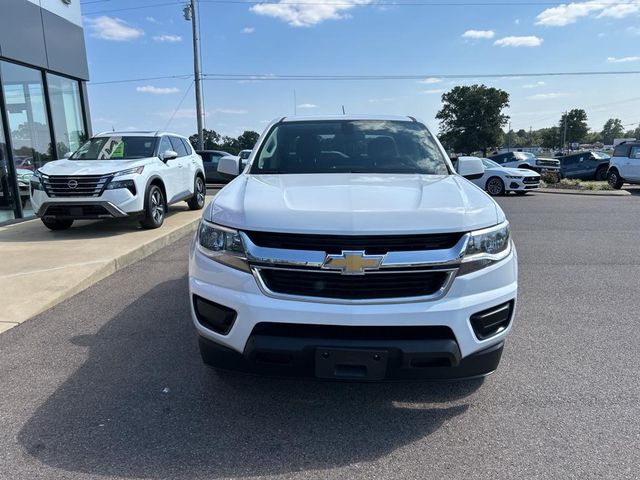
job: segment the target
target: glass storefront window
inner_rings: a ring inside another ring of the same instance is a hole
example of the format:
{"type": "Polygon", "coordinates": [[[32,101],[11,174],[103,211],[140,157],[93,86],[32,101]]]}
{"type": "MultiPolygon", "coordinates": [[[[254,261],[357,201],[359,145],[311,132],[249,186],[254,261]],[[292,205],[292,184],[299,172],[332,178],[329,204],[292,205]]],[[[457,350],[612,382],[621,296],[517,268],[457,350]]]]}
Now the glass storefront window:
{"type": "Polygon", "coordinates": [[[61,159],[66,153],[74,152],[87,140],[84,125],[78,81],[47,73],[47,81],[52,120],[58,155],[61,159]]]}
{"type": "Polygon", "coordinates": [[[8,169],[8,158],[5,138],[4,137],[4,130],[1,116],[0,119],[0,222],[6,221],[14,218],[14,210],[15,206],[12,187],[8,169]]]}
{"type": "Polygon", "coordinates": [[[50,131],[48,123],[42,78],[42,73],[38,70],[2,61],[0,65],[5,100],[12,146],[14,163],[19,163],[31,170],[39,167],[51,159],[54,153],[51,142],[50,131]]]}

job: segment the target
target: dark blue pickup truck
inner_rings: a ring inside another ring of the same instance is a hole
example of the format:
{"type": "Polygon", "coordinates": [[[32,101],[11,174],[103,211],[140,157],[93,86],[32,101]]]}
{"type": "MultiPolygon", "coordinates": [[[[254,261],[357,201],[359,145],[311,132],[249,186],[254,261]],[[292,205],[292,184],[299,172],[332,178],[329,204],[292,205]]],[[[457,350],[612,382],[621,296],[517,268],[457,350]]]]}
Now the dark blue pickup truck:
{"type": "Polygon", "coordinates": [[[609,165],[610,156],[602,152],[590,151],[582,151],[584,152],[574,153],[560,158],[561,166],[561,175],[563,178],[605,181],[607,178],[607,172],[609,165]]]}

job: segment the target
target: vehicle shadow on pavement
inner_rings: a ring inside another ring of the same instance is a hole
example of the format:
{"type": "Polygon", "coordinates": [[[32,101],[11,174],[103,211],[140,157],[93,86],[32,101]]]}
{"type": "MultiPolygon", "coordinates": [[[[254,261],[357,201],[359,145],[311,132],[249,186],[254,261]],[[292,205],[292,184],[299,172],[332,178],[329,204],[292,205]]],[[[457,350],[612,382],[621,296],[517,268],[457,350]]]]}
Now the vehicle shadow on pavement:
{"type": "MultiPolygon", "coordinates": [[[[160,284],[106,322],[96,334],[75,337],[72,341],[85,361],[34,413],[19,433],[18,438],[26,453],[44,464],[67,471],[126,477],[164,478],[213,478],[277,474],[331,468],[375,460],[417,440],[423,440],[449,420],[464,413],[469,406],[463,399],[478,389],[483,380],[447,383],[352,384],[291,380],[219,374],[203,365],[199,357],[195,331],[190,321],[186,277],[160,284]]],[[[71,306],[67,315],[74,315],[71,306]]]]}

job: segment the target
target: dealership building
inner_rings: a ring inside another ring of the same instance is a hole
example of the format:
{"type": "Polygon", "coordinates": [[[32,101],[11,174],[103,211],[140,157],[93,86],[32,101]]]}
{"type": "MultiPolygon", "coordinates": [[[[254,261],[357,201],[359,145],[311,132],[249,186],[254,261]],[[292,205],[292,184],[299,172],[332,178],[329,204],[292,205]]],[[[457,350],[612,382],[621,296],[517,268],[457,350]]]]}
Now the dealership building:
{"type": "Polygon", "coordinates": [[[29,180],[34,170],[50,160],[63,157],[67,152],[74,151],[91,134],[86,88],[88,69],[80,7],[80,0],[1,0],[0,14],[0,222],[34,215],[29,200],[29,180]]]}

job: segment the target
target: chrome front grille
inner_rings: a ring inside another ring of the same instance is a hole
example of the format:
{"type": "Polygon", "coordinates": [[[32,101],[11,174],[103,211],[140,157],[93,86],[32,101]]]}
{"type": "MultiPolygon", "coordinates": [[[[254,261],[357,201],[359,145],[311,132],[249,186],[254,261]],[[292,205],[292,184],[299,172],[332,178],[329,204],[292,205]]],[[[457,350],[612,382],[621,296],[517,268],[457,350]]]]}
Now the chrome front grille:
{"type": "Polygon", "coordinates": [[[253,232],[242,232],[241,236],[247,253],[247,259],[258,285],[264,294],[271,297],[305,301],[332,303],[397,303],[435,300],[446,295],[457,273],[469,239],[469,234],[461,233],[427,236],[406,236],[403,241],[400,236],[346,236],[281,234],[279,240],[276,234],[265,234],[253,232]],[[358,271],[349,268],[345,255],[355,255],[359,260],[378,261],[358,271]],[[331,256],[342,260],[341,264],[333,265],[331,256]],[[416,245],[420,250],[407,250],[408,245],[416,245]]]}
{"type": "Polygon", "coordinates": [[[49,175],[42,175],[42,182],[46,192],[49,197],[99,197],[112,177],[111,173],[106,175],[59,176],[49,175]]]}

